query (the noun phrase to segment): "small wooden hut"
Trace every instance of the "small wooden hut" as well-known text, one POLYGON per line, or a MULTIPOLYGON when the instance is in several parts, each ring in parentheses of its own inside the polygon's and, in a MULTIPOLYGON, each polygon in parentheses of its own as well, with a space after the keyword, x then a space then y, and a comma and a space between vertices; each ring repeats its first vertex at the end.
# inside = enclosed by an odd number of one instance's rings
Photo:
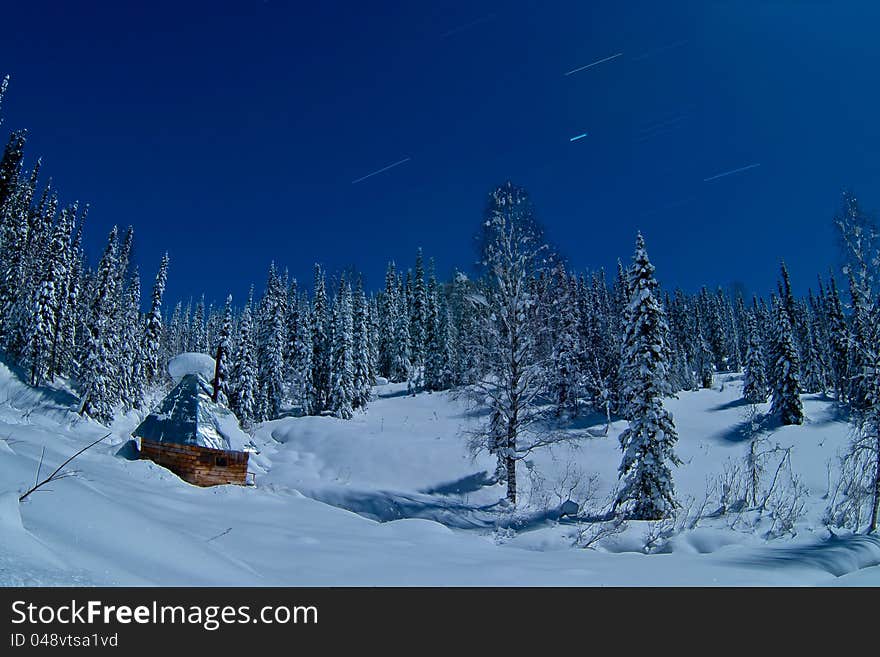
POLYGON ((209 486, 221 484, 246 484, 249 458, 248 437, 239 427, 234 414, 220 404, 212 401, 212 387, 198 371, 184 374, 158 407, 131 434, 138 440, 141 458, 150 460, 172 471, 186 481, 199 486, 209 486))

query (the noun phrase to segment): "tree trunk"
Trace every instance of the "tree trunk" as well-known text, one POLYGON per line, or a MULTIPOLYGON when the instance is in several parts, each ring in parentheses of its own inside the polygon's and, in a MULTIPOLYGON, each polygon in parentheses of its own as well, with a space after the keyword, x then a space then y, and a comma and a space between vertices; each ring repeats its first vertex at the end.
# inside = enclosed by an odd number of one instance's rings
POLYGON ((212 401, 217 404, 221 384, 220 377, 221 368, 222 350, 220 345, 218 345, 216 353, 214 378, 212 382, 212 401))
POLYGON ((516 460, 515 456, 516 452, 517 414, 515 411, 513 417, 509 422, 505 455, 505 461, 507 473, 507 499, 512 506, 515 506, 517 494, 516 469, 516 460))
POLYGON ((875 441, 875 468, 871 519, 869 527, 869 533, 876 532, 878 527, 878 515, 880 515, 880 432, 878 432, 875 441))
POLYGON ((515 506, 516 502, 517 487, 516 482, 516 459, 510 456, 506 456, 505 459, 507 474, 507 499, 512 506, 515 506))

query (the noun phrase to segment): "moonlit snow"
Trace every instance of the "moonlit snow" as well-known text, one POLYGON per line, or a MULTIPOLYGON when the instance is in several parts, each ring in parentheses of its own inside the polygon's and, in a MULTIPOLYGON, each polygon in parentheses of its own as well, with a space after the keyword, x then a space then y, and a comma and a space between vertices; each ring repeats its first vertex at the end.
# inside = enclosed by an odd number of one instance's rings
MULTIPOLYGON (((578 525, 571 519, 558 520, 560 499, 554 490, 573 471, 596 475, 596 500, 615 485, 620 457, 617 438, 626 423, 614 422, 605 436, 603 418, 588 416, 574 421, 568 430, 579 440, 541 452, 521 465, 522 505, 514 516, 498 512, 504 488, 489 481, 495 457, 468 455, 464 434, 481 413, 443 393, 407 395, 403 384, 379 385, 369 411, 347 422, 328 417, 285 418, 261 424, 253 439, 260 453, 251 457, 257 487, 194 487, 150 461, 128 460, 120 449, 139 420, 135 413, 116 420, 111 438, 82 455, 69 467, 79 472, 18 504, 17 496, 33 482, 42 447, 46 449, 44 467, 52 468, 107 429, 75 415, 75 400, 65 389, 29 389, 5 366, 0 366, 0 579, 3 585, 255 585, 880 585, 880 546, 874 537, 830 535, 821 522, 828 485, 827 464, 848 441, 850 429, 831 404, 812 394, 803 397, 808 423, 771 430, 770 443, 793 447, 792 464, 809 490, 807 514, 797 524, 795 533, 768 540, 769 521, 752 518, 708 517, 664 540, 652 554, 644 554, 651 523, 631 522, 627 530, 585 550, 571 546, 578 525)), ((740 375, 718 375, 714 389, 683 393, 665 404, 674 415, 680 438, 676 449, 684 464, 674 472, 680 499, 703 499, 708 481, 745 454, 740 375)))

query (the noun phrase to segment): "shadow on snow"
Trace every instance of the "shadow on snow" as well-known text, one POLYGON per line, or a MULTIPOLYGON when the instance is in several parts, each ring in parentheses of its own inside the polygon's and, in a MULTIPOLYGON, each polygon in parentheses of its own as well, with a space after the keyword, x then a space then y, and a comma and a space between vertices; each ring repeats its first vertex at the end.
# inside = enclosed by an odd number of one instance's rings
POLYGON ((880 565, 880 537, 864 535, 853 535, 843 536, 833 535, 826 540, 813 544, 781 548, 770 548, 753 555, 730 561, 739 565, 776 568, 781 567, 814 567, 825 571, 837 577, 866 568, 880 565))

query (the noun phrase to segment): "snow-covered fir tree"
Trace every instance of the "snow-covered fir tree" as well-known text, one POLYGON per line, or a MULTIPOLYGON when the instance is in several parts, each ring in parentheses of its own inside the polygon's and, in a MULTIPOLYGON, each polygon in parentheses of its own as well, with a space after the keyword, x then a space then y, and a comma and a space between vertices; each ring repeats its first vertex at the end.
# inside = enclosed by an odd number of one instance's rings
POLYGON ((641 520, 658 520, 669 516, 678 507, 671 468, 681 463, 674 451, 677 435, 672 416, 663 406, 663 397, 670 393, 668 366, 668 329, 663 309, 656 296, 657 283, 654 277, 654 268, 649 259, 643 237, 639 233, 627 287, 630 293, 624 337, 622 379, 626 398, 629 427, 619 436, 623 456, 619 471, 621 486, 614 505, 629 517, 641 520))
POLYGON ((232 295, 228 295, 226 301, 223 314, 223 320, 216 339, 216 344, 214 349, 215 367, 214 377, 212 383, 212 401, 228 405, 232 351, 232 328, 233 320, 232 295))
POLYGON ((554 273, 553 316, 551 320, 555 329, 552 349, 553 371, 552 384, 556 416, 577 416, 581 377, 579 367, 579 356, 582 351, 578 330, 579 318, 575 286, 568 276, 563 266, 559 264, 554 273))
POLYGON ((354 381, 355 372, 352 349, 352 311, 350 286, 343 276, 333 306, 331 316, 331 339, 330 386, 327 409, 340 419, 350 419, 353 414, 353 404, 355 396, 354 381))
POLYGON ((363 280, 359 277, 351 301, 352 331, 351 336, 351 353, 353 374, 352 383, 352 408, 365 410, 371 398, 373 381, 371 373, 370 355, 370 332, 368 312, 368 304, 363 287, 363 280))
POLYGON ((847 399, 849 388, 849 344, 850 340, 849 329, 833 274, 830 279, 830 288, 827 292, 825 305, 829 330, 829 346, 831 371, 836 399, 842 402, 847 399))
POLYGON ((252 316, 252 300, 253 292, 242 310, 236 343, 237 347, 230 375, 229 398, 230 406, 234 411, 245 429, 250 429, 256 417, 257 371, 253 321, 252 316))
POLYGON ((380 340, 380 327, 378 299, 375 295, 371 295, 368 301, 368 330, 369 336, 368 340, 370 381, 371 385, 375 385, 377 378, 380 374, 379 368, 380 360, 379 348, 380 340))
POLYGON ((118 246, 118 229, 114 226, 110 233, 105 250, 98 267, 85 338, 84 357, 80 374, 82 390, 80 406, 80 413, 106 424, 112 421, 114 407, 118 400, 118 385, 116 356, 118 345, 118 337, 114 332, 115 327, 111 310, 115 307, 114 298, 117 293, 115 288, 118 246))
POLYGON ((188 351, 202 353, 208 353, 208 348, 205 321, 205 300, 203 294, 196 306, 189 329, 188 351))
POLYGON ((141 294, 139 273, 136 268, 132 273, 118 310, 118 333, 120 337, 118 358, 121 365, 120 380, 120 399, 127 409, 141 409, 145 394, 144 355, 142 348, 144 337, 144 326, 141 320, 140 305, 141 294))
POLYGON ((280 416, 284 395, 285 364, 284 355, 286 340, 285 322, 287 317, 286 300, 287 290, 281 278, 276 271, 274 263, 271 263, 266 288, 260 307, 257 344, 258 382, 257 405, 257 418, 261 421, 276 419, 280 416))
POLYGON ((424 384, 426 389, 430 391, 442 390, 445 386, 445 372, 447 365, 444 361, 446 356, 444 348, 440 314, 437 281, 431 266, 426 295, 427 301, 425 317, 425 345, 424 368, 424 384))
POLYGON ((311 337, 312 353, 310 368, 309 412, 318 415, 328 409, 331 381, 331 361, 330 326, 324 273, 322 268, 316 264, 315 269, 314 294, 311 315, 311 337))
POLYGON ((412 391, 417 393, 424 385, 424 373, 426 342, 427 298, 425 283, 425 275, 422 249, 419 248, 416 255, 415 270, 412 278, 409 308, 409 355, 410 361, 409 384, 412 391))
POLYGON ((390 373, 390 379, 395 382, 410 381, 412 362, 410 358, 410 323, 408 295, 403 281, 398 276, 396 297, 397 303, 396 321, 393 330, 395 341, 391 347, 392 351, 392 357, 390 373))
POLYGON ((397 276, 395 262, 389 262, 387 267, 385 281, 385 288, 377 304, 379 311, 377 319, 379 326, 378 361, 378 371, 381 376, 391 380, 394 374, 397 338, 395 333, 398 319, 397 276))
POLYGON ((310 344, 310 331, 309 316, 306 298, 300 296, 296 279, 293 279, 289 285, 287 299, 286 344, 284 357, 285 361, 285 378, 287 390, 287 396, 294 407, 303 410, 307 405, 309 382, 310 344))
POLYGON ((765 359, 762 340, 758 330, 757 323, 754 317, 750 315, 748 321, 748 343, 746 355, 743 389, 743 398, 751 404, 759 404, 767 401, 767 378, 765 370, 765 359))
POLYGON ((709 343, 703 331, 701 317, 699 313, 696 316, 696 321, 694 337, 696 341, 696 369, 701 388, 708 389, 712 387, 714 375, 714 367, 713 362, 715 358, 709 343))
POLYGON ((148 384, 156 384, 163 375, 161 360, 161 352, 163 332, 162 303, 167 280, 170 259, 166 251, 160 262, 159 269, 156 276, 151 295, 151 304, 147 315, 144 336, 144 348, 143 346, 145 369, 144 374, 148 384))
POLYGON ((773 303, 773 332, 770 359, 772 366, 770 378, 772 403, 771 414, 779 419, 783 425, 802 424, 804 419, 800 393, 799 357, 795 344, 794 334, 788 313, 783 302, 774 296, 773 303))

